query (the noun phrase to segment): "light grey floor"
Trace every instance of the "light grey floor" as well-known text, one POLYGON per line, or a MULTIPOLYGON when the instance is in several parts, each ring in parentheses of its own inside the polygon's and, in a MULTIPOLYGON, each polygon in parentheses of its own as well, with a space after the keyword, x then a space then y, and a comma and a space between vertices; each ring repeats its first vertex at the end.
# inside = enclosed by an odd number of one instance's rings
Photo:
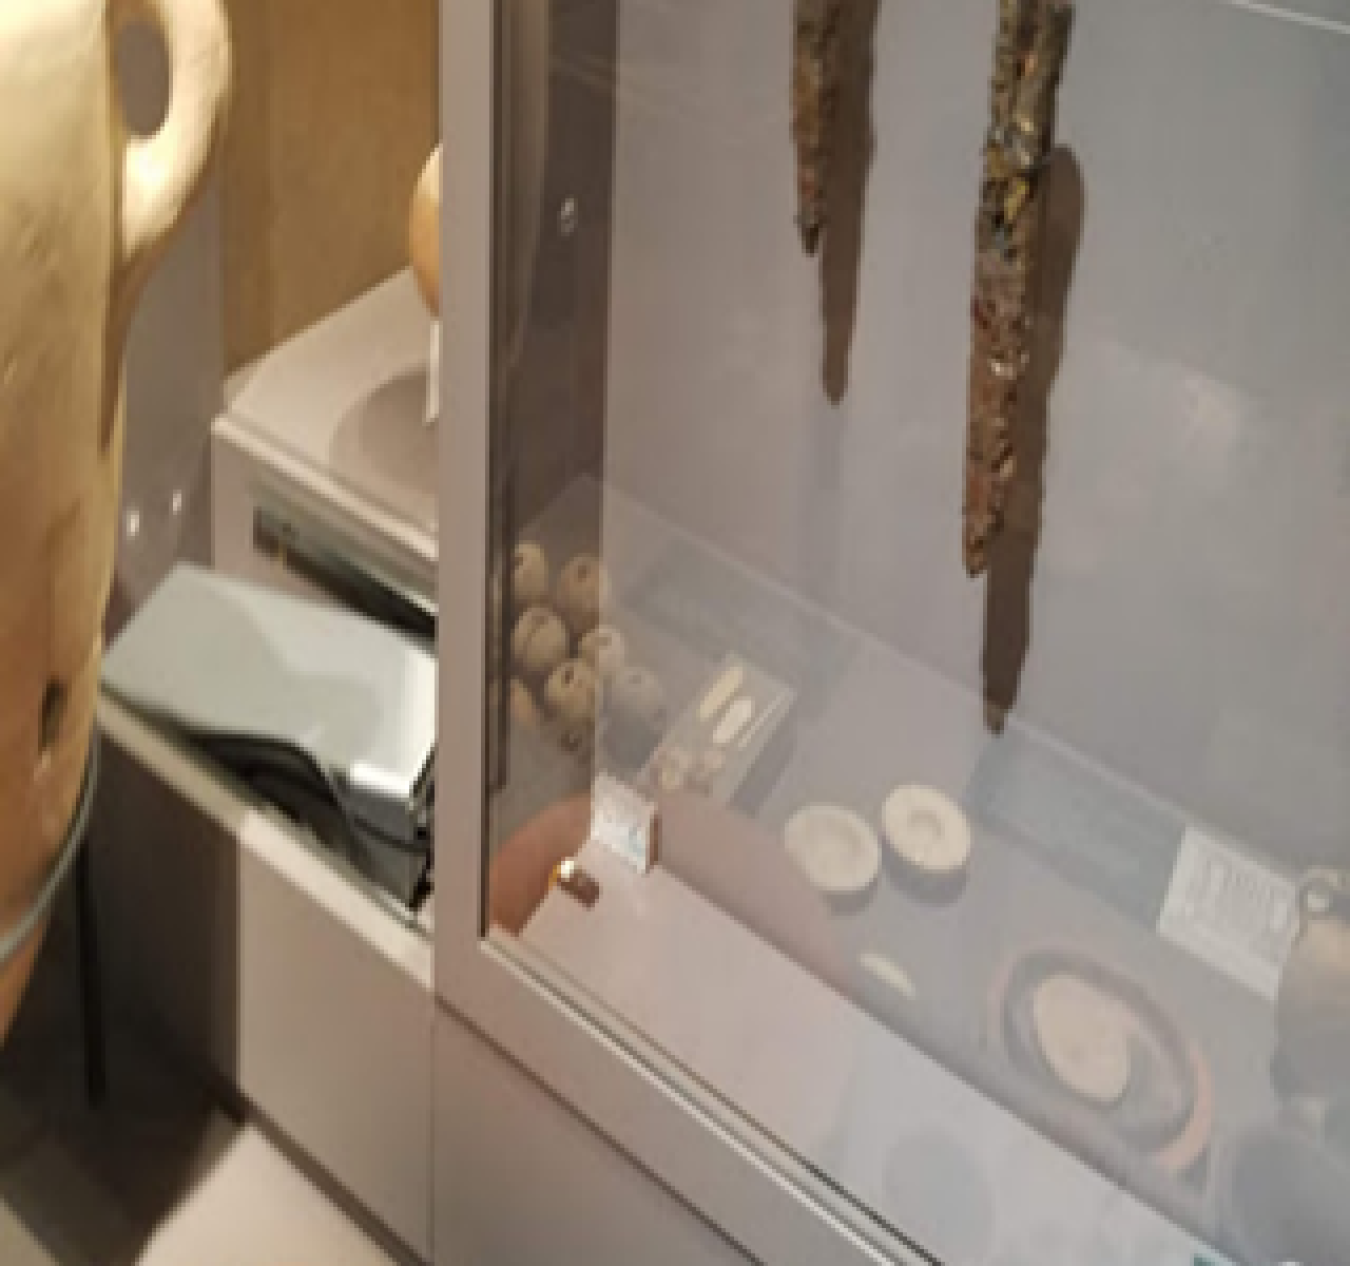
POLYGON ((95 1113, 85 1103, 74 949, 67 924, 54 929, 9 1040, 0 1052, 0 1261, 15 1266, 116 1266, 135 1261, 152 1228, 172 1207, 208 1138, 214 1112, 206 1096, 117 1012, 111 1017, 108 1036, 113 1085, 107 1104, 95 1113))
POLYGON ((275 1266, 312 1262, 330 1266, 389 1266, 393 1259, 379 1249, 255 1128, 226 1118, 210 1098, 113 999, 109 1017, 110 1094, 97 1111, 86 1104, 74 947, 67 919, 52 934, 18 1020, 0 1056, 0 1264, 6 1266, 275 1266))

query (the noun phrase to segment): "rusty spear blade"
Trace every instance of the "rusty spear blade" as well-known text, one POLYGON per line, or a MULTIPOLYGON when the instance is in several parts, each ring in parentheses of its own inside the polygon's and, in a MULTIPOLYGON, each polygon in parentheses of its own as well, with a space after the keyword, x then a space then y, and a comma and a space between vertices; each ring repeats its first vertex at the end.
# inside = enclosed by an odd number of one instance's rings
POLYGON ((797 221, 804 251, 814 256, 826 227, 826 191, 831 158, 833 125, 839 93, 841 31, 845 0, 795 0, 792 81, 792 129, 797 161, 797 221))
POLYGON ((990 99, 990 116, 976 225, 962 539, 963 562, 970 576, 986 571, 990 548, 1002 529, 1008 494, 1017 473, 1014 433, 1034 330, 1034 296, 1046 163, 1053 144, 1056 97, 1068 46, 1072 17, 1072 0, 1000 0, 990 99))

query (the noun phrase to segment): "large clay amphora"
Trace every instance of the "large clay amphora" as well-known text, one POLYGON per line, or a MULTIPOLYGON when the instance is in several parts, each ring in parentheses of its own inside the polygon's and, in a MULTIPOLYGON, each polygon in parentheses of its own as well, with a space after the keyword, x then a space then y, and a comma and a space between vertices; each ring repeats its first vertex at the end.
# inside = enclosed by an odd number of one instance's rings
MULTIPOLYGON (((79 796, 93 722, 102 648, 102 625, 112 577, 122 443, 121 358, 123 339, 139 287, 198 184, 221 131, 229 74, 228 40, 219 0, 0 0, 0 938, 18 927, 52 872, 79 796), (133 138, 124 127, 114 74, 114 43, 120 27, 140 20, 159 29, 168 52, 172 83, 166 116, 153 137, 133 138)), ((7 1032, 42 938, 45 919, 0 969, 0 1039, 7 1032)))

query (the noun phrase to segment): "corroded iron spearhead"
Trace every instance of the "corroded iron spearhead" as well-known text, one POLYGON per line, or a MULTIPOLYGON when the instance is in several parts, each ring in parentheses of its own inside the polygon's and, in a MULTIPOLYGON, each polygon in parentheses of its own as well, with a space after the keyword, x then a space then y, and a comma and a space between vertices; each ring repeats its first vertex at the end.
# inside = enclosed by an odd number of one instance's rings
POLYGON ((804 250, 813 256, 817 251, 826 222, 826 191, 832 147, 832 134, 839 93, 841 31, 845 0, 795 0, 792 81, 792 129, 797 161, 797 221, 804 250))
POLYGON ((998 0, 999 18, 995 44, 990 106, 992 135, 1001 132, 1011 120, 1026 58, 1033 40, 1037 0, 998 0))
POLYGON ((1073 11, 1071 0, 1042 0, 1039 17, 1014 106, 1008 146, 1016 163, 1024 172, 1036 172, 1042 167, 1049 155, 1053 142, 1056 98, 1068 47, 1073 11))
POLYGON ((1009 491, 1017 473, 1014 428, 1032 345, 1036 271, 1046 163, 1052 147, 1056 96, 1067 49, 1072 17, 1072 0, 999 0, 999 19, 979 207, 977 215, 962 544, 965 568, 972 577, 987 570, 989 550, 1001 530, 1009 491))

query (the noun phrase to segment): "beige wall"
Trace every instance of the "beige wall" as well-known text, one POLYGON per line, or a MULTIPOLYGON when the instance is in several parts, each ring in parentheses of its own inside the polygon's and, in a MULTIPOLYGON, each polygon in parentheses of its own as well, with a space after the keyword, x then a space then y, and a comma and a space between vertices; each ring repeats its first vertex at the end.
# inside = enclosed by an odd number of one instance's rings
POLYGON ((226 311, 227 366, 235 368, 344 303, 404 264, 408 201, 417 175, 433 144, 436 109, 436 0, 228 0, 236 51, 236 89, 224 180, 226 311))

